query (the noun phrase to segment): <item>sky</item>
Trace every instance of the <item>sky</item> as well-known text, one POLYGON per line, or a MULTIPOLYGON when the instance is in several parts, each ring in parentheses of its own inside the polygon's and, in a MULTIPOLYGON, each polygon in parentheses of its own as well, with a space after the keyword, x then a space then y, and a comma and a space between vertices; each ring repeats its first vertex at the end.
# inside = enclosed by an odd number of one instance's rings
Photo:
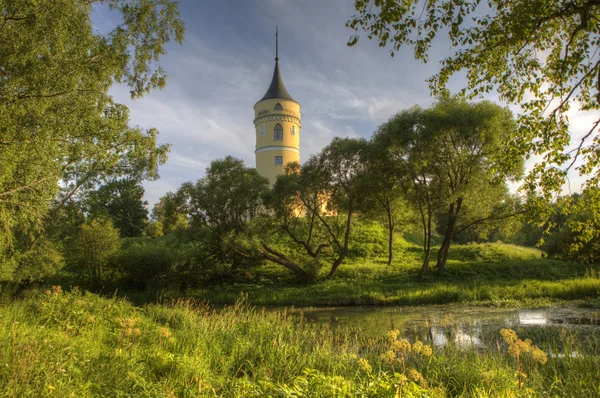
MULTIPOLYGON (((353 0, 181 0, 180 10, 185 26, 185 39, 182 46, 175 42, 169 43, 159 63, 168 75, 166 88, 149 94, 135 101, 130 100, 127 87, 115 86, 110 90, 114 98, 130 108, 131 124, 146 129, 154 127, 160 131, 159 142, 172 144, 168 162, 159 168, 160 180, 144 182, 145 197, 150 207, 167 192, 177 190, 183 182, 199 180, 212 160, 231 155, 242 159, 248 167, 254 167, 255 130, 253 105, 266 93, 273 74, 275 51, 275 25, 279 26, 279 62, 283 81, 290 95, 301 104, 302 126, 300 137, 301 162, 318 152, 335 137, 370 137, 377 127, 399 111, 417 105, 426 107, 433 103, 425 80, 438 71, 440 60, 451 53, 444 38, 434 44, 427 64, 414 60, 409 49, 400 50, 392 59, 388 49, 379 47, 363 35, 355 47, 345 45, 353 31, 344 25, 354 13, 353 0)), ((93 23, 100 32, 108 31, 118 23, 117 16, 106 9, 94 10, 93 23)), ((570 122, 583 132, 592 117, 574 115, 570 122)), ((450 82, 450 90, 456 92, 466 84, 460 76, 450 82)), ((573 176, 570 187, 577 191, 578 179, 573 176)))

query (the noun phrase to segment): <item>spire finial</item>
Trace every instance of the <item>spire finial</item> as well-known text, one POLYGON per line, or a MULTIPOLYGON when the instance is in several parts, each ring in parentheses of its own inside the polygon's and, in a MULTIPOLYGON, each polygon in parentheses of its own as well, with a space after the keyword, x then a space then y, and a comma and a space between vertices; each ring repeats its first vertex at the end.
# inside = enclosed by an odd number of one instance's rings
POLYGON ((275 60, 277 63, 279 59, 278 56, 278 27, 276 24, 276 56, 275 60))

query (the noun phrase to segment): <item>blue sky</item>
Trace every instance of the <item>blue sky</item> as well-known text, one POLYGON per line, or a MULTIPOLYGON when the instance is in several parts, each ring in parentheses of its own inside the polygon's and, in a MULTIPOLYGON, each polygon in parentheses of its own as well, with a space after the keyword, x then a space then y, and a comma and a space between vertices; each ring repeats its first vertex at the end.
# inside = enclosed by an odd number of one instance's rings
MULTIPOLYGON (((398 111, 416 105, 427 106, 433 102, 425 80, 437 71, 440 59, 450 53, 446 43, 443 39, 433 46, 427 65, 414 60, 410 51, 399 51, 392 59, 388 51, 362 37, 357 46, 350 48, 345 45, 352 31, 344 25, 354 12, 353 0, 182 0, 179 8, 186 27, 184 44, 170 43, 159 65, 168 73, 167 87, 161 91, 155 91, 139 100, 131 101, 126 87, 113 87, 112 93, 117 101, 128 105, 131 111, 131 124, 146 128, 156 127, 160 132, 159 143, 171 143, 172 147, 168 162, 160 168, 160 180, 143 183, 150 206, 169 190, 175 190, 184 182, 200 179, 210 161, 229 155, 243 159, 248 166, 254 167, 254 149, 255 141, 253 106, 266 92, 272 77, 275 53, 275 25, 279 25, 279 52, 282 77, 288 91, 302 106, 301 160, 305 161, 337 136, 369 138, 377 126, 386 121, 398 111)), ((98 30, 104 31, 114 26, 116 16, 103 9, 96 9, 92 19, 98 30)), ((451 82, 450 89, 456 91, 465 84, 462 78, 458 77, 451 82)), ((571 118, 573 124, 582 124, 582 131, 588 123, 587 116, 571 118)))

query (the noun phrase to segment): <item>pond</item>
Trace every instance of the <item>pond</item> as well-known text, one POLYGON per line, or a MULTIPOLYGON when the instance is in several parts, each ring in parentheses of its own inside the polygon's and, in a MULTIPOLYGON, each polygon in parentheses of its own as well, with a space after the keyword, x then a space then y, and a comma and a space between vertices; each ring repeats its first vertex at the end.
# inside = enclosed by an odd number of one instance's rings
POLYGON ((347 308, 306 308, 293 311, 307 322, 318 324, 328 324, 334 327, 347 327, 360 328, 367 337, 382 337, 387 331, 395 329, 400 330, 400 336, 411 341, 419 340, 435 346, 443 346, 451 344, 460 347, 496 347, 501 339, 499 332, 501 328, 510 328, 516 331, 521 338, 531 338, 534 343, 551 348, 559 348, 562 352, 571 341, 574 349, 580 350, 591 346, 597 352, 600 341, 600 310, 576 307, 555 307, 539 309, 505 309, 478 307, 427 306, 429 307, 357 307, 347 308))

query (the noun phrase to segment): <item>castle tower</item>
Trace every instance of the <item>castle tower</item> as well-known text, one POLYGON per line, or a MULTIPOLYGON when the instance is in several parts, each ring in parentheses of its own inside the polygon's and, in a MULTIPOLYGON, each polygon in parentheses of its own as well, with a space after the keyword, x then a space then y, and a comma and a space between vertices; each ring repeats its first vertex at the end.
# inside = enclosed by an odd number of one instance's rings
POLYGON ((254 121, 256 132, 256 168, 259 174, 269 179, 272 186, 278 175, 284 173, 284 166, 290 162, 300 162, 299 138, 301 125, 300 104, 293 99, 287 91, 281 79, 278 62, 278 34, 276 30, 276 52, 274 74, 270 85, 265 95, 254 105, 255 117, 254 121))

